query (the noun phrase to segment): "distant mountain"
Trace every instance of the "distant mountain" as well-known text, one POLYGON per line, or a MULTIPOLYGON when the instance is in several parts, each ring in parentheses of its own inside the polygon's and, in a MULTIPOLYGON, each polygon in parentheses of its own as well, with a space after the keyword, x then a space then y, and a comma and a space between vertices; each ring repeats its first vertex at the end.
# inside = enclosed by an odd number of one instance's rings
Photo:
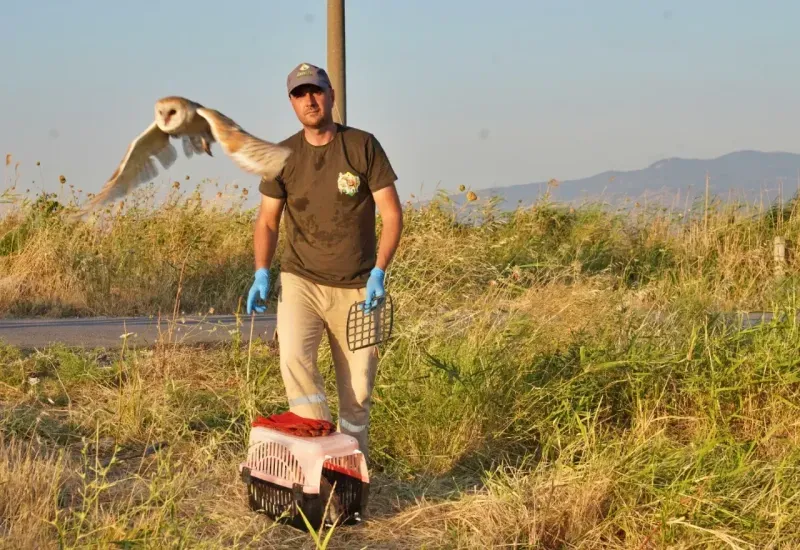
MULTIPOLYGON (((709 193, 727 201, 730 192, 734 199, 753 201, 763 199, 766 204, 778 197, 780 192, 779 182, 783 181, 783 198, 789 201, 800 187, 800 154, 780 152, 739 151, 709 160, 672 158, 658 161, 643 169, 628 171, 607 171, 587 178, 562 181, 551 190, 551 200, 563 203, 574 203, 602 199, 615 204, 622 199, 659 201, 667 205, 679 199, 683 206, 688 196, 690 201, 704 195, 706 173, 709 173, 709 193)), ((512 209, 520 205, 525 206, 534 202, 547 190, 547 182, 474 190, 481 201, 493 196, 504 199, 498 204, 501 209, 512 209)), ((466 202, 464 192, 452 197, 458 203, 466 202)))

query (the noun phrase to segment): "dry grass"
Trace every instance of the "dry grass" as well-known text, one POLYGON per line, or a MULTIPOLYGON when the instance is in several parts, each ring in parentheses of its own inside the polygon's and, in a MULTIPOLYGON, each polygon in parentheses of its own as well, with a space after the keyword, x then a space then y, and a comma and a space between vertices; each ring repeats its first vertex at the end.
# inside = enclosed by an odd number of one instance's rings
MULTIPOLYGON (((381 352, 371 432, 373 461, 370 519, 364 526, 336 529, 328 548, 790 548, 800 545, 799 327, 796 322, 796 258, 790 255, 783 278, 773 275, 771 242, 776 234, 796 243, 800 222, 791 202, 784 211, 714 211, 708 216, 660 211, 607 212, 591 205, 573 210, 543 203, 505 216, 487 209, 480 224, 462 223, 443 201, 407 211, 406 233, 388 280, 397 308, 395 337, 381 352), (788 313, 788 319, 737 331, 708 314, 738 307, 788 313)), ((249 512, 235 467, 243 457, 251 418, 286 409, 275 348, 234 342, 210 348, 179 347, 83 352, 54 347, 29 353, 0 346, 0 527, 5 547, 80 548, 314 548, 311 537, 249 512)), ((176 190, 161 208, 133 201, 95 225, 65 223, 61 206, 43 199, 18 205, 0 224, 0 309, 5 315, 124 314, 172 312, 178 295, 180 311, 236 312, 252 278, 251 212, 180 197, 176 190)), ((319 359, 331 397, 336 398, 329 353, 324 347, 319 359)))
POLYGON ((606 476, 607 472, 557 471, 552 469, 547 473, 522 472, 517 471, 499 472, 487 478, 481 491, 465 492, 459 499, 440 502, 435 499, 422 498, 417 505, 401 512, 381 525, 381 529, 368 532, 366 537, 374 547, 426 547, 435 548, 451 546, 477 548, 520 547, 559 548, 564 545, 571 546, 593 537, 599 545, 603 538, 594 532, 607 518, 609 505, 612 500, 613 482, 606 476))
POLYGON ((10 548, 43 548, 54 547, 56 531, 53 525, 58 507, 61 487, 68 475, 61 458, 53 453, 39 453, 31 443, 16 439, 6 440, 0 436, 0 491, 3 497, 0 501, 0 537, 4 546, 10 548))

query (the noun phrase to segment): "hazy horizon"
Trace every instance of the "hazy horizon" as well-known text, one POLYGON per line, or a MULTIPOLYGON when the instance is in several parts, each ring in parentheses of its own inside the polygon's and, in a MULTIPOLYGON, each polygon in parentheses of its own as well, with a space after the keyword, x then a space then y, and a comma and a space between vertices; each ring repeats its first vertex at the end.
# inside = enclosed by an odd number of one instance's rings
MULTIPOLYGON (((400 178, 397 185, 403 198, 442 187, 454 191, 461 184, 476 189, 583 178, 609 170, 637 170, 671 157, 708 159, 743 150, 795 152, 792 120, 800 111, 793 100, 800 78, 785 69, 788 56, 800 43, 792 25, 800 7, 787 1, 761 5, 715 1, 638 4, 574 2, 564 5, 464 2, 457 6, 414 1, 399 3, 347 2, 347 123, 374 133, 383 144, 400 178)), ((300 129, 286 97, 285 74, 301 60, 326 65, 326 2, 266 3, 244 1, 225 11, 206 1, 159 4, 151 0, 138 3, 76 7, 49 0, 6 6, 0 48, 7 52, 5 85, 0 90, 0 148, 21 163, 20 187, 41 187, 39 160, 46 190, 57 191, 59 174, 86 192, 95 192, 112 173, 130 141, 152 121, 152 103, 162 95, 181 94, 224 112, 256 135, 278 141, 300 129)), ((161 172, 157 181, 215 179, 250 188, 252 201, 257 197, 257 178, 240 172, 216 145, 214 158, 180 159, 169 173, 161 172)))

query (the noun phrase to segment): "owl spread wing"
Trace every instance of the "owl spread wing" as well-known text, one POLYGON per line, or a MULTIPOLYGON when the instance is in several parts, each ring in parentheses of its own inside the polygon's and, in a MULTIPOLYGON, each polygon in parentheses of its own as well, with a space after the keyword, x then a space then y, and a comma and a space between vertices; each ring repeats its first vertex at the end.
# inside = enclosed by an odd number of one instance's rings
POLYGON ((171 167, 177 159, 177 152, 175 148, 170 142, 170 136, 159 129, 154 122, 130 144, 122 160, 110 178, 103 187, 86 205, 77 215, 80 217, 99 205, 112 201, 129 193, 138 185, 149 182, 158 175, 158 170, 153 159, 157 159, 164 169, 171 167))
POLYGON ((268 178, 276 176, 283 168, 291 152, 289 148, 263 140, 250 134, 229 118, 216 110, 205 108, 198 108, 196 113, 208 122, 214 140, 218 142, 224 151, 233 161, 240 168, 246 172, 268 178))

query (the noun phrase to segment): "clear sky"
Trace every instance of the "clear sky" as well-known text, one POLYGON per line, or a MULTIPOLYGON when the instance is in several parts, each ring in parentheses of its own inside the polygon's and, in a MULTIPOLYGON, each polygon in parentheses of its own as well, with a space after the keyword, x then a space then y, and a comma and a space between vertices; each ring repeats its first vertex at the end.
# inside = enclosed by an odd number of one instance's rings
MULTIPOLYGON (((671 156, 708 158, 742 149, 800 151, 800 75, 796 59, 800 46, 800 2, 709 0, 620 1, 348 0, 346 17, 348 124, 373 132, 385 147, 398 174, 402 199, 413 193, 429 196, 436 186, 454 190, 460 183, 475 188, 588 176, 609 169, 635 169, 671 156)), ((122 157, 128 143, 152 121, 153 101, 164 95, 184 95, 221 111, 258 136, 279 141, 299 128, 286 96, 285 75, 300 61, 326 64, 326 1, 232 0, 227 6, 219 0, 151 0, 123 1, 9 0, 2 7, 0 39, 4 73, 0 87, 0 150, 20 161, 21 183, 41 179, 34 162, 41 160, 46 190, 57 190, 59 173, 86 191, 97 191, 122 157)), ((258 179, 238 171, 216 145, 214 159, 182 159, 159 180, 212 178, 256 188, 258 179)))

